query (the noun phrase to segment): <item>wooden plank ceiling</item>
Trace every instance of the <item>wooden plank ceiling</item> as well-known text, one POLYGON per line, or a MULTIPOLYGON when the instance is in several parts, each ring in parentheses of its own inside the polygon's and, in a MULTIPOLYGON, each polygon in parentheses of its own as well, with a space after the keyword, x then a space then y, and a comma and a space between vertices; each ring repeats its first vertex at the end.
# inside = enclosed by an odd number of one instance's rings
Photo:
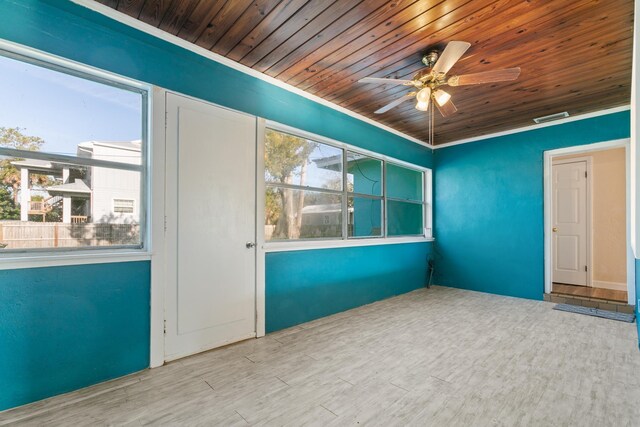
POLYGON ((376 115, 372 112, 408 91, 406 87, 357 84, 357 80, 364 77, 409 78, 424 67, 420 58, 432 47, 443 47, 451 40, 468 41, 473 45, 448 74, 462 74, 518 66, 523 70, 516 82, 449 88, 459 112, 445 120, 436 113, 435 144, 531 125, 534 117, 565 111, 573 115, 629 104, 631 75, 633 0, 299 0, 98 0, 104 4, 193 43, 422 140, 428 141, 428 114, 417 110, 410 101, 384 114, 376 115))

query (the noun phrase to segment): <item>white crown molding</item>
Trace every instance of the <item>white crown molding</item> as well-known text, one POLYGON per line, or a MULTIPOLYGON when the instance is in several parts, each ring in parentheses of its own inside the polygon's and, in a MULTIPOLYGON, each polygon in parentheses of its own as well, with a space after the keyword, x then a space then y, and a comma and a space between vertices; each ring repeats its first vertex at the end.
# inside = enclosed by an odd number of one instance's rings
POLYGON ((154 27, 93 0, 70 0, 73 2, 118 22, 195 53, 238 71, 298 95, 352 117, 405 139, 431 149, 433 148, 429 143, 408 135, 395 129, 312 94, 234 61, 221 55, 215 53, 154 27))
POLYGON ((573 116, 566 118, 545 123, 531 125, 485 135, 458 140, 436 146, 432 149, 437 149, 494 138, 543 128, 591 118, 620 112, 630 110, 630 105, 626 105, 597 111, 589 113, 573 116))

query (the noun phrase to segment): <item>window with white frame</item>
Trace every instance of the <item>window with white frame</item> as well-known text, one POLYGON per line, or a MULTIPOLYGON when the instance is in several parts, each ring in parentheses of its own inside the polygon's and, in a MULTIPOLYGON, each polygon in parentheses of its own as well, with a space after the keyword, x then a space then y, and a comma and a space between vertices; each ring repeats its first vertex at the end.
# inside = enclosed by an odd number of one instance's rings
POLYGON ((430 210, 428 196, 429 170, 379 156, 340 144, 327 143, 320 138, 309 138, 282 131, 275 128, 266 128, 265 133, 265 238, 266 242, 301 240, 381 238, 390 237, 431 237, 430 210))
POLYGON ((113 209, 115 213, 131 214, 134 213, 134 199, 113 199, 113 209))
POLYGON ((147 90, 107 78, 0 50, 0 181, 0 254, 25 251, 52 251, 97 248, 140 248, 144 246, 145 202, 145 189, 147 106, 147 90))

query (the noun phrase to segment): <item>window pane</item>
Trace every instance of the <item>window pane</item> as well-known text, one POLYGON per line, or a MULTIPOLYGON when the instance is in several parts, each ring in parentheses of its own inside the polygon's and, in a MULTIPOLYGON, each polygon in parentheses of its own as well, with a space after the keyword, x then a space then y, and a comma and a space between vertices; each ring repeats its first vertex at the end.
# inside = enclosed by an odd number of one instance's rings
POLYGON ((266 194, 265 240, 285 240, 342 237, 342 208, 340 195, 315 191, 301 190, 272 186, 267 186, 266 194))
POLYGON ((94 167, 54 161, 0 157, 0 175, 10 184, 0 186, 0 251, 32 249, 76 248, 96 246, 137 246, 141 245, 140 224, 140 172, 100 167, 94 167), (118 201, 127 202, 126 208, 118 201))
POLYGON ((388 162, 386 167, 387 173, 387 197, 408 200, 423 201, 423 176, 422 172, 399 166, 388 162))
POLYGON ((360 197, 353 197, 349 196, 348 203, 349 237, 378 237, 382 235, 382 200, 360 197))
POLYGON ((343 150, 331 146, 277 131, 267 129, 265 145, 265 181, 269 183, 283 183, 308 187, 324 188, 341 191, 343 186, 342 181, 342 156, 343 150))
POLYGON ((360 154, 352 152, 347 152, 347 167, 348 191, 362 194, 382 196, 382 161, 360 154))
POLYGON ((0 251, 35 249, 80 248, 99 246, 140 246, 144 203, 141 199, 143 179, 142 168, 132 171, 117 168, 88 166, 94 160, 143 166, 143 132, 145 121, 145 95, 139 91, 95 81, 89 76, 76 75, 0 55, 0 153, 7 154, 6 148, 24 151, 20 158, 0 157, 0 251), (34 152, 75 157, 71 160, 42 160, 31 158, 29 152, 34 152))
POLYGON ((397 201, 391 200, 387 200, 387 232, 388 236, 418 235, 423 235, 423 205, 421 204, 397 201))
MULTIPOLYGON (((44 152, 77 156, 82 156, 80 143, 88 141, 138 141, 142 139, 143 120, 142 95, 138 93, 9 58, 0 56, 0 128, 13 129, 31 138, 27 140, 15 138, 11 141, 5 139, 0 146, 21 149, 36 149, 44 152)), ((119 162, 121 157, 128 158, 127 152, 120 152, 118 158, 108 159, 119 162)))

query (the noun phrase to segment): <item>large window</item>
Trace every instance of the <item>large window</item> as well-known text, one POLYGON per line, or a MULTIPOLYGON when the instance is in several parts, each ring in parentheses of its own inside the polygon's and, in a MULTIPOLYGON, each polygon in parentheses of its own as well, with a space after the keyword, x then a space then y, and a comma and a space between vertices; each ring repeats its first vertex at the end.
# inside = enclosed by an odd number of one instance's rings
POLYGON ((427 170, 385 160, 372 154, 330 144, 269 128, 265 131, 265 176, 266 192, 265 215, 265 241, 378 238, 410 236, 417 237, 430 237, 431 231, 428 224, 429 205, 426 195, 427 170))
POLYGON ((0 207, 0 254, 28 250, 66 250, 102 247, 142 247, 144 243, 145 169, 147 92, 142 89, 0 51, 0 207))

